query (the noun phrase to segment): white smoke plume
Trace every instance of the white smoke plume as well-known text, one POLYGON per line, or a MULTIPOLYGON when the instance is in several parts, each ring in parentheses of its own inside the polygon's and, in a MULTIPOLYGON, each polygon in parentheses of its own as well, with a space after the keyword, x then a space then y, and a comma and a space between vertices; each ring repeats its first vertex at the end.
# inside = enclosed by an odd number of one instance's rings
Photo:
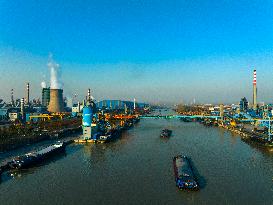
POLYGON ((61 70, 59 64, 55 63, 52 58, 52 54, 49 54, 49 59, 48 66, 50 70, 50 88, 53 89, 62 89, 63 85, 61 81, 61 70))
POLYGON ((46 82, 42 81, 44 82, 41 82, 41 86, 42 88, 46 88, 46 82))

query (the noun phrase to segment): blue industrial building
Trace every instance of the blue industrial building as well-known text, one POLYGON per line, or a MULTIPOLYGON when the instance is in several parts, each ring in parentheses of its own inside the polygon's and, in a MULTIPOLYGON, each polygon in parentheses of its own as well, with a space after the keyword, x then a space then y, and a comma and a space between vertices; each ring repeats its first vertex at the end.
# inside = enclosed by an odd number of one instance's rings
MULTIPOLYGON (((125 109, 126 106, 126 109, 133 109, 134 107, 134 102, 130 101, 116 100, 103 100, 96 103, 97 108, 102 109, 102 108, 113 109, 125 109)), ((136 107, 139 108, 143 108, 149 106, 148 104, 144 103, 136 103, 136 107)))

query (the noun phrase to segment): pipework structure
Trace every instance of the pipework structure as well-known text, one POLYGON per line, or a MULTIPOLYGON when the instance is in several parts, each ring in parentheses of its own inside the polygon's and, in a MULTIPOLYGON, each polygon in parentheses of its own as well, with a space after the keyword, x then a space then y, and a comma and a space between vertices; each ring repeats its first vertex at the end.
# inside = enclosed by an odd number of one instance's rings
POLYGON ((256 110, 257 108, 257 85, 256 74, 256 70, 254 70, 253 73, 253 109, 256 110))

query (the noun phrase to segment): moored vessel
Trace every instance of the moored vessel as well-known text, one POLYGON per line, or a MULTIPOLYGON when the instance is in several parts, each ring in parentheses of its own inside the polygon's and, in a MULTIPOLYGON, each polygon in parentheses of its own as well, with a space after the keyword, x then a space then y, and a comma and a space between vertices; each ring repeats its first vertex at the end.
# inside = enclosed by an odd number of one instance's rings
POLYGON ((15 169, 21 169, 30 167, 57 153, 65 151, 65 144, 62 142, 58 142, 56 143, 51 145, 45 148, 35 152, 31 152, 21 156, 15 157, 9 164, 10 168, 15 169))
POLYGON ((119 136, 120 138, 121 133, 121 129, 119 128, 114 128, 105 133, 105 135, 101 135, 98 141, 99 143, 103 143, 111 141, 117 139, 119 136))

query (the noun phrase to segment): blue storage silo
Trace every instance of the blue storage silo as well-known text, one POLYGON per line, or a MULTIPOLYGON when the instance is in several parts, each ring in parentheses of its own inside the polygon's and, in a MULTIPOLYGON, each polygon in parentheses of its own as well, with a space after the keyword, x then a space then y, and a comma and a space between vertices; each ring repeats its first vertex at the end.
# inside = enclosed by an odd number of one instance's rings
POLYGON ((26 122, 30 122, 30 113, 26 113, 26 119, 25 117, 26 121, 26 122))
POLYGON ((89 107, 84 107, 83 110, 83 120, 82 125, 84 126, 88 126, 90 127, 92 123, 93 114, 92 109, 92 108, 88 106, 89 107))

